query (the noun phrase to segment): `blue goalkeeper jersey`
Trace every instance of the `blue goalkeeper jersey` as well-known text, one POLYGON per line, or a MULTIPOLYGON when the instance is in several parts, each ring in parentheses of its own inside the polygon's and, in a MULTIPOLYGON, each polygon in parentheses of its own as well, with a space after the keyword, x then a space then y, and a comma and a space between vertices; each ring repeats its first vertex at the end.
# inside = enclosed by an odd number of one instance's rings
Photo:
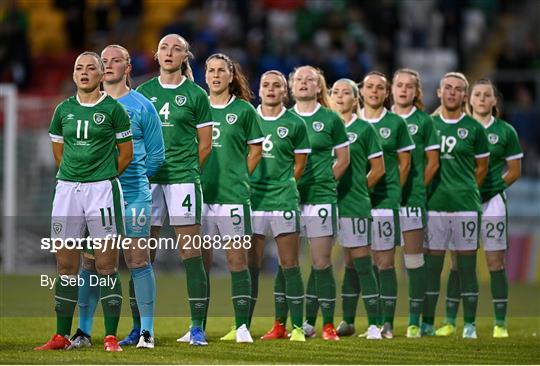
POLYGON ((157 172, 164 160, 164 145, 161 124, 159 116, 152 103, 141 94, 134 90, 130 90, 130 92, 117 100, 126 109, 131 121, 131 129, 133 136, 133 159, 128 167, 120 177, 120 180, 124 196, 141 198, 146 200, 151 198, 148 177, 153 176, 157 172))

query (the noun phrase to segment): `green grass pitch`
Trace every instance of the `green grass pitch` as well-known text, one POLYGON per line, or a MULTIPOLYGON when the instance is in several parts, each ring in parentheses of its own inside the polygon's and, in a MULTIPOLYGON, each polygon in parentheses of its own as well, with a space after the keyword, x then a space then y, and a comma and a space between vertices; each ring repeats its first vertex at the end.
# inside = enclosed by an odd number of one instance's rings
MULTIPOLYGON (((369 341, 355 337, 345 338, 338 342, 325 342, 320 337, 320 318, 317 325, 318 337, 299 344, 284 340, 263 342, 258 339, 272 324, 273 307, 271 278, 262 278, 252 332, 255 344, 239 344, 219 341, 219 337, 225 334, 233 323, 229 292, 230 286, 228 277, 212 277, 212 291, 210 315, 207 330, 209 341, 209 347, 196 347, 177 343, 176 339, 186 331, 189 324, 184 277, 159 273, 158 277, 158 294, 156 327, 156 348, 152 350, 142 350, 126 347, 122 353, 110 354, 102 350, 103 325, 99 309, 94 328, 94 346, 88 349, 72 351, 58 351, 36 352, 32 348, 45 342, 55 329, 51 290, 39 286, 39 275, 0 277, 0 364, 20 363, 31 364, 204 364, 271 364, 275 363, 330 364, 540 364, 540 291, 537 285, 510 285, 509 327, 510 339, 495 339, 491 338, 492 324, 489 286, 481 286, 481 299, 479 307, 478 340, 464 340, 457 336, 448 338, 426 338, 411 340, 405 338, 407 302, 405 284, 400 284, 395 335, 393 340, 369 341)), ((125 336, 130 329, 129 307, 124 299, 124 317, 120 321, 119 336, 125 336)), ((363 330, 366 323, 361 303, 356 324, 358 329, 363 330)), ((444 302, 439 300, 438 324, 443 314, 444 302)), ((338 296, 336 323, 341 319, 339 314, 341 303, 338 296)), ((127 284, 127 275, 123 274, 124 283, 127 284)), ((462 322, 458 321, 459 335, 462 322)), ((126 295, 127 286, 123 286, 126 295)))

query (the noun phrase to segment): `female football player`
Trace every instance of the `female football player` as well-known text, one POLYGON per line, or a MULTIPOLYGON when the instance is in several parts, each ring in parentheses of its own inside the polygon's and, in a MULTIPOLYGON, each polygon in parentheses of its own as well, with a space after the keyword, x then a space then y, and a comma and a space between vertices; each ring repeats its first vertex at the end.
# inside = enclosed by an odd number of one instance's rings
POLYGON ((176 34, 168 34, 160 40, 156 54, 160 69, 159 76, 142 84, 137 90, 153 103, 160 116, 165 146, 165 161, 157 173, 150 179, 152 194, 152 222, 151 237, 158 237, 165 218, 166 211, 168 211, 170 223, 173 227, 178 238, 180 256, 184 262, 191 314, 190 344, 197 346, 207 346, 206 336, 203 329, 207 305, 207 279, 202 260, 200 247, 194 244, 200 239, 200 228, 202 205, 202 194, 200 182, 200 171, 209 156, 212 146, 212 117, 208 97, 205 91, 193 82, 189 59, 191 55, 188 42, 182 37, 176 34))
POLYGON ((372 124, 380 139, 384 156, 385 174, 374 187, 370 194, 373 207, 371 214, 373 216, 372 229, 373 240, 371 248, 379 274, 380 302, 380 309, 382 326, 381 333, 382 337, 389 339, 393 338, 393 324, 397 295, 397 282, 394 262, 395 246, 400 244, 399 214, 401 190, 407 180, 410 168, 411 152, 414 148, 414 144, 409 134, 406 122, 400 117, 387 109, 390 90, 390 84, 385 75, 378 72, 369 72, 364 79, 360 89, 363 105, 359 118, 372 124))
MULTIPOLYGON (((311 151, 305 122, 295 114, 287 110, 284 105, 287 97, 287 82, 283 74, 278 71, 272 70, 266 72, 261 76, 259 94, 262 103, 257 109, 261 119, 262 130, 264 135, 262 159, 251 177, 251 199, 253 211, 253 233, 252 246, 249 252, 249 265, 252 269, 252 298, 256 299, 258 292, 258 271, 261 267, 266 235, 269 230, 276 240, 280 263, 285 281, 284 293, 291 316, 293 328, 290 341, 306 341, 302 327, 304 298, 304 290, 299 265, 299 195, 296 184, 300 179, 306 166, 307 156, 311 151)), ((262 339, 287 338, 286 325, 276 318, 274 326, 262 339)), ((253 299, 252 306, 256 303, 253 299)))
POLYGON ((340 179, 349 163, 349 144, 343 123, 337 114, 329 108, 330 102, 325 79, 321 71, 311 66, 302 66, 292 72, 289 79, 289 84, 296 103, 291 111, 305 120, 312 152, 309 156, 304 174, 298 184, 300 196, 301 223, 302 235, 309 238, 312 261, 312 268, 308 281, 306 296, 306 320, 304 330, 307 336, 315 336, 315 323, 319 304, 323 317, 323 326, 322 337, 326 340, 339 340, 333 324, 336 292, 336 287, 331 260, 331 253, 334 239, 337 235, 337 204, 336 181, 340 179))
POLYGON ((374 129, 372 125, 358 118, 359 92, 357 85, 351 79, 340 79, 332 86, 331 95, 334 108, 340 115, 345 124, 347 134, 350 144, 350 164, 338 185, 338 203, 340 219, 339 223, 340 243, 344 248, 345 260, 345 274, 342 291, 343 320, 337 330, 339 335, 350 336, 355 333, 354 323, 360 287, 368 319, 367 339, 382 339, 377 323, 379 303, 379 293, 372 263, 370 250, 371 242, 371 203, 369 193, 385 173, 382 147, 374 129))
MULTIPOLYGON (((101 300, 104 311, 106 337, 104 341, 105 351, 121 351, 116 335, 122 300, 121 286, 117 275, 118 249, 112 247, 112 237, 124 234, 123 203, 122 191, 117 177, 126 169, 133 157, 133 148, 129 117, 122 106, 99 88, 104 75, 104 66, 100 56, 92 52, 83 52, 75 61, 73 79, 77 87, 76 95, 65 100, 57 106, 49 129, 55 161, 59 169, 57 175, 58 182, 56 187, 52 211, 51 237, 64 240, 82 239, 87 229, 94 242, 96 268, 99 275, 101 300)), ((64 349, 68 347, 73 315, 78 297, 78 285, 77 276, 79 272, 80 246, 74 249, 64 246, 56 253, 58 276, 55 288, 55 308, 57 315, 57 330, 52 339, 35 350, 64 349)))
MULTIPOLYGON (((251 278, 248 270, 246 240, 252 234, 251 227, 249 177, 261 159, 263 135, 261 130, 259 117, 255 109, 250 104, 253 94, 239 64, 233 61, 226 55, 219 53, 210 56, 205 63, 206 69, 205 78, 209 90, 212 116, 214 123, 212 141, 213 151, 206 164, 201 178, 204 197, 202 233, 212 237, 212 241, 221 242, 230 246, 225 251, 228 265, 231 275, 233 307, 235 312, 235 325, 228 334, 220 339, 224 340, 234 340, 239 343, 249 343, 254 342, 248 329, 251 298, 251 278), (231 245, 235 243, 242 243, 242 245, 231 245)), ((212 256, 212 248, 203 251, 207 273, 209 273, 212 256)))
POLYGON ((411 152, 411 166, 408 179, 402 191, 400 214, 400 227, 403 238, 404 262, 407 269, 409 284, 409 324, 406 335, 409 338, 420 338, 420 317, 423 307, 427 279, 425 273, 423 249, 423 244, 426 208, 426 188, 433 178, 439 166, 439 152, 440 146, 437 135, 433 127, 433 122, 430 116, 423 111, 422 91, 420 76, 417 71, 409 69, 399 69, 394 73, 392 87, 392 111, 406 120, 409 132, 416 147, 411 152))
MULTIPOLYGON (((423 314, 422 331, 423 335, 431 335, 435 333, 433 328, 435 312, 440 286, 440 275, 443 267, 445 250, 451 250, 455 282, 449 284, 448 294, 456 293, 453 297, 456 309, 461 297, 463 301, 465 323, 462 338, 477 339, 475 320, 478 298, 478 284, 476 272, 476 255, 479 243, 481 200, 478 186, 482 185, 488 170, 489 149, 486 134, 483 127, 465 113, 469 83, 462 73, 452 72, 444 75, 440 82, 440 86, 437 92, 441 102, 439 113, 433 117, 434 125, 441 140, 440 167, 429 189, 427 206, 428 210, 427 234, 424 245, 427 249, 427 274, 428 280, 423 314)), ((436 335, 447 336, 456 333, 455 318, 449 313, 444 326, 438 329, 436 335)))

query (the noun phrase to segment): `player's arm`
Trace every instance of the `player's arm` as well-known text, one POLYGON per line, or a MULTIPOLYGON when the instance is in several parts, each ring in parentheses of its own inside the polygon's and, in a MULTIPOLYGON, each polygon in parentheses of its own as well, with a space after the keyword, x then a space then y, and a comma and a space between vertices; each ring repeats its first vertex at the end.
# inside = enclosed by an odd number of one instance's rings
POLYGON ((410 171, 411 161, 411 155, 410 151, 403 151, 398 153, 399 174, 400 180, 400 184, 402 188, 405 184, 407 180, 410 171))
POLYGON ((488 172, 489 156, 485 156, 487 157, 482 157, 476 158, 476 163, 475 176, 476 182, 479 188, 482 185, 488 172))
POLYGON ((145 109, 146 123, 142 125, 144 139, 145 149, 147 153, 145 163, 148 177, 151 177, 156 174, 164 161, 165 157, 164 152, 164 143, 160 118, 152 104, 145 109))
POLYGON ((117 159, 118 175, 121 175, 128 166, 132 160, 133 156, 133 144, 132 139, 124 142, 119 143, 116 145, 119 153, 117 159))
POLYGON ((382 151, 380 154, 369 159, 370 166, 370 170, 367 175, 367 186, 370 191, 379 181, 383 177, 385 173, 385 168, 383 156, 382 151))
POLYGON ((247 162, 248 174, 251 175, 260 161, 262 157, 262 143, 251 143, 253 144, 248 144, 248 149, 247 162))
POLYGON ((198 149, 199 163, 202 170, 206 161, 211 152, 212 148, 212 125, 206 125, 208 126, 201 127, 197 129, 198 141, 199 141, 198 145, 198 149))
POLYGON ((336 181, 342 177, 350 163, 349 145, 334 149, 335 157, 335 162, 333 166, 333 173, 336 181))
POLYGON ((426 164, 424 172, 424 185, 427 186, 429 185, 434 177, 440 166, 439 155, 439 149, 432 149, 434 150, 429 150, 425 152, 426 160, 426 164))
POLYGON ((61 160, 63 155, 64 145, 63 143, 55 142, 53 140, 52 144, 52 148, 53 154, 55 161, 57 169, 58 168, 60 167, 61 160))
POLYGON ((503 175, 503 179, 507 187, 509 187, 521 177, 521 159, 514 159, 510 160, 507 160, 507 165, 508 169, 503 175))
POLYGON ((294 176, 296 181, 299 181, 305 169, 305 168, 307 161, 308 154, 306 153, 295 153, 294 164, 294 176))

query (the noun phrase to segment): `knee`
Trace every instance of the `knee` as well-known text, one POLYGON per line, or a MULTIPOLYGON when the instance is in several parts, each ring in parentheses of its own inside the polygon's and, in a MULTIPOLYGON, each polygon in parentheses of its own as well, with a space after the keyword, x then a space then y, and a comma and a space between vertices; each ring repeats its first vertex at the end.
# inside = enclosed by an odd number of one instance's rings
POLYGON ((229 270, 235 272, 243 271, 243 270, 247 269, 247 261, 243 258, 236 257, 232 258, 228 258, 227 261, 229 270))
POLYGON ((498 271, 503 269, 505 268, 504 259, 504 258, 495 257, 493 258, 488 257, 487 259, 487 263, 488 269, 490 272, 498 271))
POLYGON ((323 270, 330 266, 330 258, 324 257, 320 258, 317 258, 313 259, 312 265, 315 270, 323 270))
POLYGON ((141 257, 137 258, 135 258, 131 257, 130 259, 126 258, 126 264, 129 269, 132 269, 144 267, 149 264, 149 262, 148 258, 141 257))
POLYGON ((390 256, 388 257, 385 256, 383 257, 378 258, 376 265, 379 270, 385 270, 390 269, 394 267, 394 260, 393 256, 390 256))
POLYGON ((296 258, 290 257, 292 258, 281 258, 280 261, 281 267, 284 269, 290 268, 298 266, 298 261, 296 258))
POLYGON ((118 269, 116 263, 115 263, 111 261, 107 261, 101 262, 96 260, 95 266, 98 273, 98 274, 103 275, 109 275, 113 274, 118 271, 116 270, 118 269))
POLYGON ((94 259, 88 258, 87 257, 83 255, 82 266, 83 269, 87 271, 94 272, 96 271, 95 263, 94 259))
POLYGON ((66 263, 58 263, 57 266, 57 270, 59 275, 77 275, 79 270, 78 265, 74 264, 66 263))

